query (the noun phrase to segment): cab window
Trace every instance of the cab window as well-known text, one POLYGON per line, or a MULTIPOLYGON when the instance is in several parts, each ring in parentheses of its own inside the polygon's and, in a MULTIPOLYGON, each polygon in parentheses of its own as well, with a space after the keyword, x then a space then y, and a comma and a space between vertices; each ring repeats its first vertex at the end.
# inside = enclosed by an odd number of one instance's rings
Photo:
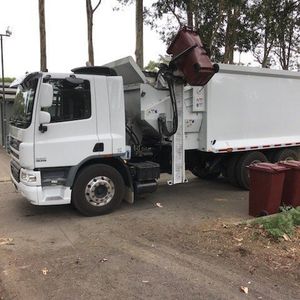
POLYGON ((53 102, 52 106, 44 110, 49 112, 51 116, 51 123, 70 121, 85 119, 89 118, 91 115, 91 103, 90 82, 87 80, 81 80, 81 83, 77 83, 75 84, 65 79, 48 79, 43 80, 53 86, 53 102))

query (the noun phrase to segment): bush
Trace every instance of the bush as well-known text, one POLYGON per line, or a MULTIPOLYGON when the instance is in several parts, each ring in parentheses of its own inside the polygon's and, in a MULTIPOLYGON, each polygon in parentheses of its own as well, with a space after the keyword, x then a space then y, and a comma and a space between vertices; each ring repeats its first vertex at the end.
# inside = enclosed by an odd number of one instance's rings
POLYGON ((300 224, 300 207, 296 208, 288 209, 287 208, 283 208, 281 213, 274 216, 272 216, 265 218, 258 219, 256 220, 258 224, 261 224, 264 228, 273 238, 277 239, 281 238, 285 233, 289 236, 291 236, 294 232, 295 226, 299 226, 300 224))
POLYGON ((290 212, 292 216, 293 220, 295 226, 300 226, 300 206, 295 209, 291 209, 290 212))

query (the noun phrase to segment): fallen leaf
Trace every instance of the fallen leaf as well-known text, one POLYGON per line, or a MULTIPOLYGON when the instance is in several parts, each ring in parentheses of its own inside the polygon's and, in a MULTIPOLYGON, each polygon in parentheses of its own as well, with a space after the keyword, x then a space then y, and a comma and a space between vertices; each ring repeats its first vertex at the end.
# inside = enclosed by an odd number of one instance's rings
POLYGON ((41 270, 43 274, 43 275, 47 275, 49 271, 46 267, 41 270))
POLYGON ((201 231, 205 233, 206 232, 217 231, 217 229, 206 229, 201 231))
POLYGON ((290 241, 291 240, 289 236, 287 234, 283 234, 283 236, 282 236, 285 241, 290 241))
POLYGON ((251 266, 249 269, 249 272, 252 274, 255 272, 256 268, 255 266, 251 266))
POLYGON ((14 245, 13 240, 13 238, 0 238, 0 245, 14 245))
POLYGON ((155 205, 160 208, 163 208, 163 205, 161 203, 157 202, 155 205))
POLYGON ((240 289, 243 293, 248 294, 249 290, 248 287, 241 286, 240 289))
POLYGON ((227 202, 228 200, 229 199, 221 198, 216 198, 213 200, 220 202, 227 202))
POLYGON ((234 237, 234 241, 235 240, 239 242, 243 241, 243 238, 240 238, 234 237))

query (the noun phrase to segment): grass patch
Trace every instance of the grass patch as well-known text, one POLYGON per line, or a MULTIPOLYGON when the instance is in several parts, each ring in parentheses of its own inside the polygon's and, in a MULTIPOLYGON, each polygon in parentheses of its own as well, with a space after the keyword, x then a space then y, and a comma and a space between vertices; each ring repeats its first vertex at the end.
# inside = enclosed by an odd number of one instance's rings
POLYGON ((282 208, 282 212, 273 216, 271 216, 255 220, 255 223, 258 224, 262 225, 263 227, 267 232, 270 236, 276 239, 282 238, 284 235, 288 235, 290 238, 293 234, 295 229, 295 227, 300 225, 300 207, 296 208, 282 208))

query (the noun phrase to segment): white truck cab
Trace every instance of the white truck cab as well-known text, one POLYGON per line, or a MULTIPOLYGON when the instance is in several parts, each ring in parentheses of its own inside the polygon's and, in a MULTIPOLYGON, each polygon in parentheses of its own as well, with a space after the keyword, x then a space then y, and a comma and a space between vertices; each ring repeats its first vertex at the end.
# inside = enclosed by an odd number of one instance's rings
MULTIPOLYGON (((125 136, 125 117, 123 83, 121 76, 74 74, 39 73, 28 74, 19 85, 14 106, 14 116, 11 121, 10 137, 11 163, 11 172, 13 182, 17 188, 33 205, 66 204, 71 202, 72 187, 78 170, 87 163, 100 163, 102 159, 113 161, 113 164, 122 164, 126 153, 125 136)), ((100 192, 100 186, 105 194, 106 190, 111 190, 111 194, 107 199, 113 194, 113 183, 108 179, 104 177, 97 180, 98 190, 93 182, 91 192, 100 192)))

